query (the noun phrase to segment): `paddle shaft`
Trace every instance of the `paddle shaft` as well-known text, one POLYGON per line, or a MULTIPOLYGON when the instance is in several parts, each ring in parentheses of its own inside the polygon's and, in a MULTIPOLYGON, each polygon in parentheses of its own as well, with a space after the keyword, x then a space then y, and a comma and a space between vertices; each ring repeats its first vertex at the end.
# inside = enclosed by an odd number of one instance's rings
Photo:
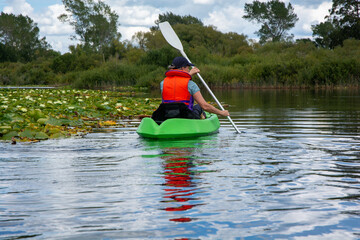
MULTIPOLYGON (((185 58, 190 62, 191 62, 185 53, 181 42, 177 35, 171 26, 166 20, 165 22, 159 23, 159 27, 166 41, 172 46, 180 51, 180 52, 183 56, 185 58)), ((218 105, 221 110, 225 110, 224 109, 216 97, 206 83, 199 73, 197 73, 197 75, 218 105)), ((227 116, 228 119, 235 129, 237 133, 241 133, 240 132, 230 117, 231 116, 227 116)))
MULTIPOLYGON (((221 110, 225 110, 214 94, 205 81, 198 72, 197 75, 203 84, 215 101, 221 110)), ((227 116, 228 119, 233 126, 237 133, 241 133, 235 124, 232 120, 230 116, 227 116)), ((189 58, 187 56, 185 52, 181 50, 179 50, 183 56, 185 58, 190 62, 191 62, 189 58)))

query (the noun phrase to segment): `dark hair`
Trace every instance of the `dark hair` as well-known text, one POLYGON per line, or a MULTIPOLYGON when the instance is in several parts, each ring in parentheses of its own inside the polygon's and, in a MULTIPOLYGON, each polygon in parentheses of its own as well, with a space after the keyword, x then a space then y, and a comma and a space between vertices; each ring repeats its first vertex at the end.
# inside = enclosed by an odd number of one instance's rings
POLYGON ((171 70, 176 69, 177 69, 175 65, 172 64, 167 67, 171 70))

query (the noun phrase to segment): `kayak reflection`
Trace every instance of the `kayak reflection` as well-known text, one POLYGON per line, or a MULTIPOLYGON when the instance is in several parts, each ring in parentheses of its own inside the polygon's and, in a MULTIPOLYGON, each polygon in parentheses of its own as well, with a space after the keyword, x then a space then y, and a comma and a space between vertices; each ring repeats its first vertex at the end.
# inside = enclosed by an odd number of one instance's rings
POLYGON ((146 149, 160 151, 155 155, 147 155, 144 157, 160 157, 161 161, 161 175, 163 179, 163 195, 160 201, 163 206, 160 209, 167 212, 169 216, 169 221, 186 223, 201 218, 200 211, 198 207, 206 204, 206 199, 200 198, 205 195, 204 183, 205 179, 200 176, 204 173, 214 172, 206 166, 212 164, 211 160, 202 158, 204 152, 208 152, 207 149, 212 148, 218 144, 218 139, 216 135, 209 135, 201 137, 190 139, 165 140, 141 139, 143 145, 147 147, 146 149))
MULTIPOLYGON (((181 213, 191 209, 195 206, 200 204, 189 204, 190 201, 195 200, 200 200, 193 197, 193 195, 197 193, 198 190, 194 181, 194 175, 191 169, 194 165, 191 157, 189 157, 191 153, 190 149, 172 148, 168 148, 163 150, 165 155, 161 158, 165 160, 163 163, 165 184, 164 182, 165 190, 164 199, 162 202, 168 203, 172 205, 164 208, 165 211, 181 213)), ((181 217, 171 218, 170 221, 179 222, 191 222, 193 218, 182 216, 181 217)))

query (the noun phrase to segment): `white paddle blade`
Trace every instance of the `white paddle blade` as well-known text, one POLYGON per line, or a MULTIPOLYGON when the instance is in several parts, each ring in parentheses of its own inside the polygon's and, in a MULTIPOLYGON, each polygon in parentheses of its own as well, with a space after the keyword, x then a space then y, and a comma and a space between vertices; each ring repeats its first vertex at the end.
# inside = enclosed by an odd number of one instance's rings
POLYGON ((168 43, 173 47, 177 49, 182 52, 183 52, 183 47, 180 40, 171 26, 166 20, 165 22, 159 23, 159 27, 162 34, 168 43))

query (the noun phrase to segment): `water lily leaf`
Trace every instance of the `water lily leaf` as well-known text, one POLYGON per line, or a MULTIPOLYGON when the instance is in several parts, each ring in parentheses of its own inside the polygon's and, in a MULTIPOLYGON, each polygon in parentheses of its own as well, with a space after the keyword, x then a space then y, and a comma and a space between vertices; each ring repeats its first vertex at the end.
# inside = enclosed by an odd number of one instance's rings
POLYGON ((113 126, 118 124, 114 121, 108 120, 110 121, 105 121, 100 123, 101 125, 106 126, 113 126))
POLYGON ((12 123, 12 129, 16 131, 20 131, 23 127, 22 126, 19 122, 14 122, 16 123, 12 123))
POLYGON ((12 122, 20 122, 24 121, 24 118, 18 115, 17 115, 12 118, 12 122))
POLYGON ((10 140, 14 137, 17 137, 18 135, 19 134, 15 131, 12 131, 6 134, 1 138, 4 140, 10 140))
POLYGON ((50 119, 48 118, 40 118, 37 120, 37 124, 38 123, 42 125, 46 125, 46 122, 50 119))
POLYGON ((36 121, 41 118, 45 118, 45 116, 40 109, 34 109, 36 110, 31 110, 28 112, 28 116, 29 116, 35 121, 36 121))
POLYGON ((71 126, 83 126, 84 125, 84 121, 81 119, 77 119, 79 120, 73 120, 72 119, 71 126))
POLYGON ((26 129, 18 135, 21 137, 30 139, 34 138, 34 135, 37 134, 29 129, 26 129))
POLYGON ((47 133, 49 134, 53 134, 61 132, 61 130, 57 128, 53 127, 47 127, 52 125, 47 125, 46 128, 45 127, 47 133))
POLYGON ((8 130, 13 128, 10 126, 0 126, 0 130, 8 130))
POLYGON ((44 140, 49 138, 49 137, 46 133, 42 132, 38 132, 36 133, 34 138, 40 140, 44 140))
POLYGON ((62 124, 62 122, 58 119, 51 117, 44 123, 55 126, 61 126, 62 124))
POLYGON ((50 136, 51 139, 64 138, 65 138, 65 135, 59 132, 57 133, 56 133, 50 136))
POLYGON ((1 121, 5 122, 6 120, 6 122, 11 121, 12 121, 12 118, 10 114, 2 114, 4 115, 0 115, 0 121, 1 121))
POLYGON ((25 113, 28 112, 27 108, 23 107, 20 107, 19 109, 20 111, 25 113))
POLYGON ((62 118, 64 119, 59 119, 59 121, 60 121, 62 126, 72 126, 73 121, 69 119, 66 119, 62 118))
POLYGON ((1 136, 5 134, 6 134, 12 130, 12 127, 10 126, 0 126, 0 132, 1 136))
POLYGON ((79 90, 66 90, 62 89, 37 91, 37 90, 0 90, 0 96, 1 100, 0 107, 0 126, 7 126, 0 129, 0 138, 3 139, 5 134, 10 141, 13 136, 17 137, 21 133, 22 137, 22 141, 32 140, 36 137, 42 138, 46 138, 46 136, 38 132, 42 132, 50 138, 53 134, 56 137, 68 137, 80 133, 86 134, 91 128, 105 126, 111 126, 121 117, 130 117, 141 114, 151 114, 157 107, 162 99, 150 99, 134 98, 134 92, 130 90, 125 92, 107 91, 79 90), (28 128, 28 132, 23 130, 28 128))
POLYGON ((98 110, 111 110, 112 108, 107 105, 97 104, 96 106, 98 110))

